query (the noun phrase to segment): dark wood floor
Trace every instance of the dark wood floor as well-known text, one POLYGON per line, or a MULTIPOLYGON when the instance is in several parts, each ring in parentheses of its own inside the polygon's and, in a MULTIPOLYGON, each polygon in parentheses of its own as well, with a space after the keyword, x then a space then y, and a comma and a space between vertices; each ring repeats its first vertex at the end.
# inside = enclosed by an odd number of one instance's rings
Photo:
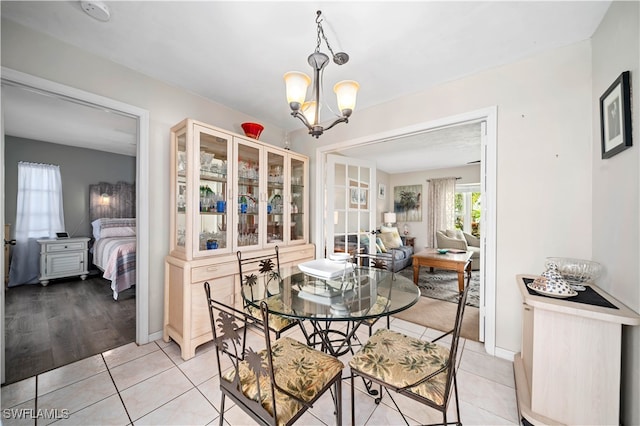
POLYGON ((9 288, 5 294, 5 329, 6 347, 5 353, 6 385, 131 342, 135 341, 136 319, 135 287, 120 293, 117 301, 113 300, 110 282, 98 276, 92 276, 83 281, 78 279, 53 280, 45 287, 39 285, 25 285, 9 288))

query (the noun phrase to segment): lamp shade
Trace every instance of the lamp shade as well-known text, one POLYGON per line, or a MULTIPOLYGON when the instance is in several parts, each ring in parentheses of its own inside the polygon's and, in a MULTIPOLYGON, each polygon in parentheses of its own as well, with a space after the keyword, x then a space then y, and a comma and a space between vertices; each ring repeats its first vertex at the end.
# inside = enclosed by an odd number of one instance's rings
POLYGON ((336 94, 338 106, 343 115, 349 116, 355 108, 357 92, 359 88, 359 84, 357 82, 350 80, 346 80, 337 83, 334 87, 334 91, 336 94))
POLYGON ((307 121, 312 125, 317 123, 316 118, 316 101, 308 101, 303 104, 301 110, 307 121))
POLYGON ((310 77, 303 73, 294 71, 285 73, 284 78, 286 86, 286 91, 287 101, 293 110, 295 105, 298 110, 304 102, 306 97, 307 89, 311 82, 310 77))
POLYGON ((396 213, 392 212, 387 212, 383 214, 384 220, 383 218, 384 222, 388 224, 391 224, 396 222, 396 213))

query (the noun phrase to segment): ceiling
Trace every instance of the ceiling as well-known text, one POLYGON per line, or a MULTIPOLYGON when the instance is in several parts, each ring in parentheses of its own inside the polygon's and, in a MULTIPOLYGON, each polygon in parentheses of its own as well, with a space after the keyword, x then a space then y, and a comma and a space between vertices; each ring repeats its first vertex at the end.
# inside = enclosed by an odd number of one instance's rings
MULTIPOLYGON (((306 57, 316 48, 315 11, 323 10, 325 32, 334 51, 346 51, 351 60, 342 67, 330 62, 325 72, 324 86, 329 88, 342 79, 356 79, 361 85, 352 121, 358 120, 358 111, 452 80, 515 61, 542 51, 589 39, 609 7, 610 1, 491 2, 423 1, 400 2, 248 1, 127 1, 107 2, 112 17, 107 23, 88 17, 77 1, 1 1, 1 16, 152 77, 255 117, 266 126, 273 125, 288 131, 300 129, 302 124, 291 117, 284 93, 283 74, 291 69, 311 73, 306 57)), ((25 122, 34 132, 34 117, 19 124, 10 118, 34 110, 15 98, 15 91, 4 104, 6 133, 21 136, 25 122)), ((479 159, 479 147, 464 139, 435 151, 443 155, 479 159), (466 149, 471 150, 467 156, 460 154, 466 149)), ((109 123, 107 138, 121 138, 123 127, 109 123)), ((431 147, 427 139, 410 140, 415 150, 431 147)), ((329 107, 335 109, 332 90, 326 90, 329 107)), ((332 112, 323 110, 320 117, 329 120, 332 112)), ((431 151, 430 157, 437 163, 437 155, 431 151)), ((398 146, 384 144, 396 152, 398 146)), ((460 130, 461 137, 466 138, 467 132, 460 130)), ((447 134, 448 141, 458 135, 447 134)))

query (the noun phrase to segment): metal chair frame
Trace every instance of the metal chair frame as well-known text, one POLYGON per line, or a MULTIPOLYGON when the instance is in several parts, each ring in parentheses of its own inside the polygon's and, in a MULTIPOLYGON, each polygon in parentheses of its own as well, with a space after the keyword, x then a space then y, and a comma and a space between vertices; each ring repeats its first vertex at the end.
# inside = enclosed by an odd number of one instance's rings
MULTIPOLYGON (((378 384, 383 387, 402 416, 408 426, 408 422, 393 398, 389 390, 408 397, 424 404, 441 412, 443 416, 443 425, 453 424, 461 425, 457 382, 456 373, 457 369, 456 365, 458 345, 469 286, 469 280, 467 280, 467 284, 459 297, 455 323, 452 333, 452 339, 447 362, 443 367, 425 377, 421 377, 413 383, 402 387, 396 387, 351 367, 351 393, 352 425, 355 424, 354 396, 354 377, 359 376, 378 384), (442 404, 438 404, 429 399, 413 393, 410 389, 430 380, 442 372, 446 372, 447 376, 446 381, 445 393, 442 404), (447 422, 447 409, 450 398, 452 387, 454 392, 456 407, 457 421, 454 423, 447 422)), ((381 401, 382 393, 375 401, 377 405, 381 401)))
POLYGON ((300 403, 302 407, 285 425, 291 425, 324 394, 333 387, 332 397, 336 408, 336 424, 341 425, 342 417, 341 389, 342 371, 338 372, 317 394, 312 400, 306 401, 293 394, 282 387, 276 382, 268 323, 269 319, 269 312, 265 302, 261 303, 262 323, 264 334, 267 361, 266 368, 260 355, 251 348, 246 349, 245 344, 248 327, 256 326, 255 320, 253 316, 211 298, 211 291, 209 283, 205 281, 204 288, 206 295, 214 342, 217 353, 216 359, 218 372, 220 379, 221 399, 219 425, 223 426, 224 422, 225 400, 227 396, 257 422, 263 425, 278 425, 276 398, 276 391, 283 393, 300 403), (247 362, 249 370, 256 375, 256 383, 260 380, 261 376, 268 375, 270 380, 270 394, 261 396, 258 389, 258 400, 251 399, 243 393, 240 379, 239 366, 242 361, 247 362), (223 375, 227 370, 223 371, 221 360, 227 358, 236 372, 233 381, 222 379, 223 375), (265 409, 261 401, 269 397, 273 408, 273 414, 265 409))
MULTIPOLYGON (((249 287, 249 294, 254 298, 254 287, 259 277, 253 273, 244 276, 243 267, 246 273, 248 268, 252 270, 251 266, 258 265, 258 272, 263 279, 268 280, 281 280, 279 256, 278 246, 276 246, 273 253, 245 258, 242 257, 242 252, 237 250, 237 255, 242 292, 244 296, 245 287, 249 287)), ((290 324, 280 329, 269 327, 269 330, 275 334, 276 339, 280 338, 282 333, 298 325, 299 325, 307 339, 307 332, 300 320, 291 320, 290 324)), ((259 328, 262 328, 262 319, 254 316, 255 320, 253 324, 257 324, 259 328)), ((250 304, 243 296, 243 306, 245 309, 249 308, 250 304)), ((265 283, 265 289, 268 284, 265 283)))
MULTIPOLYGON (((383 253, 370 254, 364 253, 354 253, 354 263, 361 265, 363 259, 369 260, 369 267, 384 270, 390 270, 392 274, 392 280, 395 280, 395 258, 392 252, 391 255, 391 267, 389 268, 386 263, 389 259, 388 255, 382 257, 383 253)), ((366 321, 364 323, 368 328, 369 337, 372 337, 373 327, 380 318, 375 318, 374 320, 366 321)), ((386 315, 387 328, 390 328, 390 316, 386 315)))

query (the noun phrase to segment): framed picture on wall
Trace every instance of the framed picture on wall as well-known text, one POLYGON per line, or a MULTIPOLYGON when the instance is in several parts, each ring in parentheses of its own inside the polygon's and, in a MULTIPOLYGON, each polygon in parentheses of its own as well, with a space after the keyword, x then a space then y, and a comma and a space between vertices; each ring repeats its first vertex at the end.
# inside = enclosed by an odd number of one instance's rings
POLYGON ((378 187, 378 199, 385 199, 386 195, 386 185, 384 184, 379 184, 378 187))
POLYGON ((602 159, 607 159, 627 149, 632 146, 631 121, 630 78, 630 71, 625 71, 620 75, 600 98, 601 144, 602 142, 602 159))
POLYGON ((422 212, 421 199, 422 185, 410 185, 408 186, 398 186, 394 187, 394 212, 396 212, 397 222, 409 222, 413 221, 422 222, 422 212))

